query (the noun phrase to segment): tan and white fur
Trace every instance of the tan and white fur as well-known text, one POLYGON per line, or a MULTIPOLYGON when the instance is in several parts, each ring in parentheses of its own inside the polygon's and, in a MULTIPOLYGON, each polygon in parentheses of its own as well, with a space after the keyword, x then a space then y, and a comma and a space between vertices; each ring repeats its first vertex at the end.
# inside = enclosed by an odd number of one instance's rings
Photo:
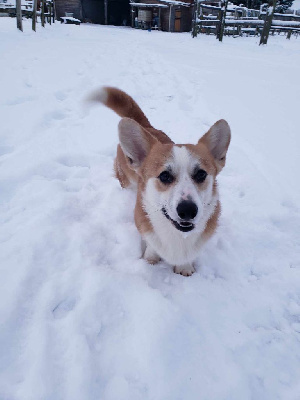
POLYGON ((119 124, 119 141, 115 163, 115 173, 123 188, 132 187, 137 188, 137 197, 135 209, 135 222, 145 244, 144 258, 153 265, 162 259, 174 267, 174 272, 187 276, 195 272, 194 262, 203 244, 212 236, 216 229, 221 208, 219 198, 216 177, 225 165, 227 151, 229 146, 231 135, 228 123, 224 120, 218 120, 196 144, 175 144, 165 133, 152 127, 145 115, 133 99, 121 90, 109 87, 105 87, 90 96, 90 100, 102 103, 113 110, 122 118, 119 124))

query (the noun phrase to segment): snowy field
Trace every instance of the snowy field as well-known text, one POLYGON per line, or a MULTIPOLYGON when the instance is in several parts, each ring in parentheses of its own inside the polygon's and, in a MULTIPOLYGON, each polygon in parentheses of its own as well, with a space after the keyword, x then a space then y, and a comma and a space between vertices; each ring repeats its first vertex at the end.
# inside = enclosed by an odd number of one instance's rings
POLYGON ((222 45, 213 37, 201 36, 192 40, 189 34, 174 34, 90 25, 73 26, 56 24, 31 33, 29 22, 24 21, 24 33, 17 32, 14 20, 0 18, 0 110, 1 132, 0 149, 1 207, 0 262, 1 268, 0 291, 0 400, 300 400, 300 184, 299 171, 300 137, 300 40, 271 37, 267 47, 259 47, 257 38, 225 38, 222 45), (218 179, 223 209, 218 232, 199 257, 196 273, 190 279, 174 274, 170 266, 163 263, 152 267, 141 260, 140 240, 133 221, 134 194, 120 188, 112 173, 119 117, 101 106, 88 110, 82 101, 90 91, 105 84, 120 87, 135 98, 155 127, 163 130, 177 142, 196 142, 218 118, 226 118, 233 129, 227 164, 218 179))

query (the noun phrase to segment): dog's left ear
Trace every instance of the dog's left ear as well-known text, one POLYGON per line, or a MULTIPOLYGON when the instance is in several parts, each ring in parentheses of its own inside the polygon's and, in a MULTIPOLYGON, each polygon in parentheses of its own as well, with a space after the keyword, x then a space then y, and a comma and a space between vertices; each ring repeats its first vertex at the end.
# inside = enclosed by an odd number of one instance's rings
POLYGON ((219 173, 225 165, 226 158, 226 154, 230 143, 231 137, 231 133, 230 128, 228 124, 225 120, 221 119, 214 124, 204 136, 200 139, 198 143, 204 144, 209 150, 215 159, 218 171, 219 173))

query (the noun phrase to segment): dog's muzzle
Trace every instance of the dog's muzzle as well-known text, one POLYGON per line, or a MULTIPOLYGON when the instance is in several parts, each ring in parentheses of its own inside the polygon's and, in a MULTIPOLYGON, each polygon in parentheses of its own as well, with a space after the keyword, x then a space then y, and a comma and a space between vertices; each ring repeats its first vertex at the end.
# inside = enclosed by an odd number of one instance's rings
POLYGON ((195 226, 194 225, 194 224, 189 221, 180 221, 179 223, 171 218, 168 214, 165 208, 162 208, 162 211, 166 218, 172 222, 176 229, 182 232, 189 232, 193 230, 195 226))

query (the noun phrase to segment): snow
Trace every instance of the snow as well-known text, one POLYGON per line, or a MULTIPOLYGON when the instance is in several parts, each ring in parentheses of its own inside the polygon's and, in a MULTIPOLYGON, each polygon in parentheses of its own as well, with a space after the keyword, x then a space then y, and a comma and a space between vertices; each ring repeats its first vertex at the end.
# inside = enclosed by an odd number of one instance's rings
POLYGON ((220 10, 221 8, 220 6, 216 6, 203 4, 201 2, 200 6, 201 4, 201 8, 216 9, 220 10))
POLYGON ((91 25, 54 25, 32 32, 29 21, 24 20, 24 34, 16 30, 15 20, 3 17, 0 21, 1 80, 0 85, 1 146, 0 321, 0 398, 7 400, 183 400, 298 400, 300 391, 300 268, 299 89, 300 40, 271 36, 267 46, 258 46, 259 38, 225 38, 221 44, 213 36, 199 35, 195 40, 188 34, 175 34, 91 25), (101 85, 114 85, 130 93, 141 106, 155 127, 162 129, 177 142, 195 142, 217 119, 226 118, 232 129, 232 138, 226 166, 219 177, 222 211, 219 230, 198 259, 196 272, 190 279, 174 274, 171 267, 163 263, 153 267, 140 259, 140 239, 133 222, 134 193, 120 188, 112 173, 119 117, 104 107, 86 108, 82 99, 101 85))
POLYGON ((59 18, 65 22, 63 23, 67 23, 67 21, 80 22, 78 23, 82 22, 80 20, 73 17, 61 17, 59 18))
POLYGON ((164 4, 155 3, 151 4, 147 3, 140 3, 130 2, 131 7, 132 6, 142 7, 146 7, 150 8, 148 7, 164 8, 168 8, 168 5, 164 4))
POLYGON ((292 3, 291 9, 296 10, 300 10, 300 0, 294 0, 293 5, 292 3))
MULTIPOLYGON (((260 25, 264 25, 264 21, 262 20, 254 19, 256 20, 250 19, 251 20, 245 19, 228 19, 226 18, 225 22, 227 23, 225 24, 229 24, 248 25, 253 25, 257 26, 260 25)), ((273 18, 272 22, 272 26, 274 25, 281 27, 293 27, 297 28, 300 27, 300 21, 290 21, 274 20, 273 18)), ((202 20, 197 20, 198 23, 198 21, 200 22, 202 20)))
POLYGON ((173 5, 179 5, 189 7, 191 6, 191 3, 185 2, 174 0, 160 0, 163 1, 165 3, 167 3, 173 5))

